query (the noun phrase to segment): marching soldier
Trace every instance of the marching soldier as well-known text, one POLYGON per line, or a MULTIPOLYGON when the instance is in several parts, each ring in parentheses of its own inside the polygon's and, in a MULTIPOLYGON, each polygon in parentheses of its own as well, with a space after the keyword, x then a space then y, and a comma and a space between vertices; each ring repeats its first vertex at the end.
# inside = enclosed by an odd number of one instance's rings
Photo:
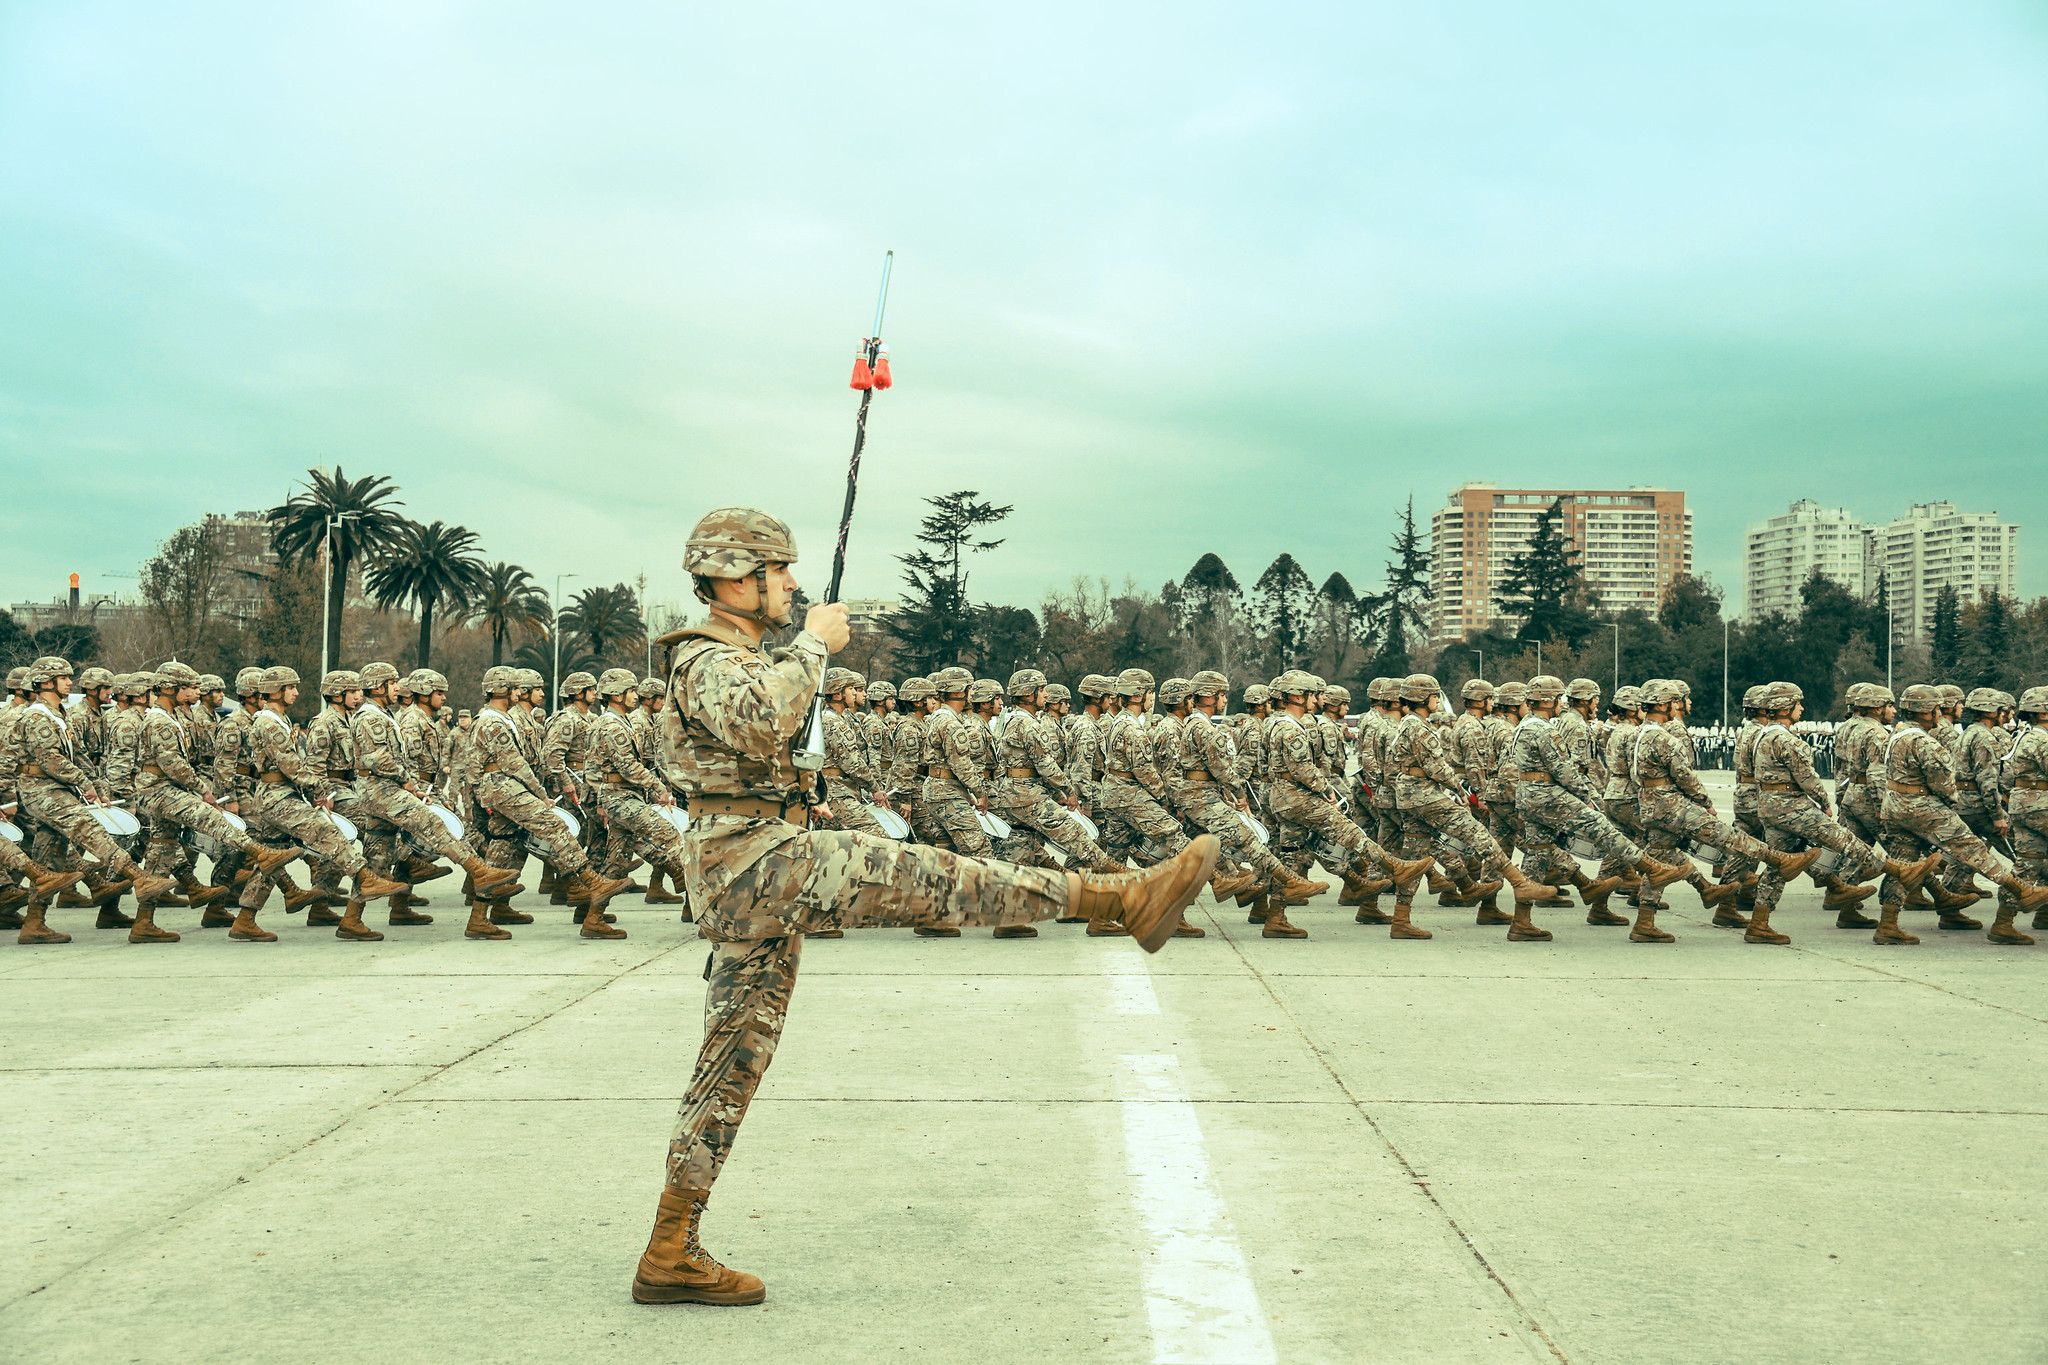
POLYGON ((925 807, 922 792, 925 775, 925 749, 930 714, 934 701, 934 687, 927 678, 913 677, 905 681, 899 690, 899 700, 903 708, 892 736, 890 786, 916 841, 940 847, 943 839, 925 807))
POLYGON ((862 713, 865 678, 851 670, 835 667, 828 669, 824 684, 826 704, 822 716, 825 762, 822 771, 830 815, 818 817, 819 828, 849 829, 880 837, 884 834, 867 803, 870 791, 885 809, 888 803, 881 775, 871 765, 868 741, 857 717, 862 713))
MULTIPOLYGON (((1278 859, 1239 816, 1250 811, 1249 795, 1230 734, 1214 720, 1228 693, 1228 679, 1218 670, 1201 670, 1189 682, 1191 703, 1178 752, 1181 810, 1189 820, 1216 838, 1231 857, 1247 869, 1238 879, 1211 886, 1219 904, 1226 897, 1250 891, 1272 898, 1276 906, 1303 902, 1329 889, 1329 883, 1307 880, 1278 859)), ((1285 921, 1284 910, 1280 915, 1281 926, 1268 936, 1281 938, 1305 935, 1285 921)), ((1274 906, 1268 906, 1264 923, 1271 924, 1274 906)))
MULTIPOLYGON (((616 834, 617 849, 613 849, 613 834, 599 818, 595 794, 588 781, 590 733, 596 722, 593 710, 598 694, 598 678, 580 669, 563 678, 559 688, 561 705, 544 724, 537 767, 547 792, 576 806, 583 814, 582 840, 586 856, 594 866, 605 867, 613 853, 627 849, 631 837, 621 830, 616 834)), ((488 913, 492 923, 502 925, 530 923, 533 917, 510 910, 506 897, 498 897, 488 913)), ((558 886, 549 886, 551 904, 568 904, 567 892, 558 886)), ((587 917, 588 906, 578 906, 572 914, 572 922, 579 924, 587 917)))
POLYGON ((1048 840, 1066 854, 1069 865, 1106 873, 1124 871, 1085 832, 1069 812, 1080 804, 1073 778, 1060 761, 1061 742, 1054 722, 1042 715, 1041 702, 1049 689, 1043 674, 1032 668, 1012 673, 1007 689, 1016 709, 1007 712, 1000 744, 1000 768, 992 800, 1014 831, 1002 852, 1006 860, 1025 866, 1050 867, 1058 866, 1044 848, 1048 840))
MULTIPOLYGON (((2003 788, 2007 796, 2016 870, 2037 886, 2048 879, 2048 686, 2027 689, 2018 700, 2015 713, 2023 728, 2005 766, 2003 788)), ((2048 930, 2048 909, 2035 909, 2032 928, 2048 930)), ((2031 942, 2031 937, 2007 924, 2008 940, 2014 943, 2031 942)))
MULTIPOLYGON (((1599 739, 1606 782, 1594 784, 1602 798, 1598 805, 1617 828, 1632 841, 1640 842, 1647 838, 1641 822, 1640 801, 1629 767, 1638 731, 1642 689, 1629 685, 1618 688, 1609 704, 1610 719, 1599 739)), ((1616 890, 1628 890, 1632 906, 1637 904, 1640 873, 1613 852, 1603 851, 1597 881, 1614 881, 1616 890)), ((1588 897, 1586 923, 1593 926, 1628 926, 1632 920, 1609 909, 1610 892, 1588 897)))
MULTIPOLYGON (((2010 854, 2009 825, 2004 808, 1999 772, 2010 741, 2003 727, 2015 705, 2011 695, 1992 688, 1976 688, 1966 696, 1957 714, 1959 737, 1951 753, 1956 785, 1955 811, 1975 836, 1997 850, 2010 854)), ((1972 875, 1965 866, 1954 873, 1957 889, 1975 889, 1972 875)), ((2011 900, 2009 893, 2000 892, 2000 902, 2011 900)), ((1969 919, 1956 911, 1951 918, 1969 919)), ((1981 927, 1976 921, 1968 927, 1981 927)))
MULTIPOLYGON (((1495 785, 1496 754, 1486 726, 1494 690, 1491 684, 1474 677, 1461 687, 1462 710, 1442 737, 1446 761, 1476 804, 1474 808, 1482 830, 1491 820, 1487 794, 1495 785)), ((1512 925, 1512 917, 1499 909, 1497 888, 1480 900, 1474 923, 1481 926, 1512 925)), ((1512 847, 1495 841, 1504 856, 1512 858, 1512 847)))
POLYGON ((812 930, 851 923, 1025 925, 1071 912, 1123 921, 1148 951, 1158 950, 1213 868, 1217 844, 1207 836, 1152 872, 1109 876, 1017 867, 843 831, 810 830, 787 817, 802 799, 802 781, 790 760, 789 741, 804 724, 829 651, 847 643, 845 608, 838 604, 814 606, 783 660, 771 661, 759 644, 767 629, 787 623, 796 551, 786 526, 758 511, 724 508, 704 518, 691 535, 684 565, 713 612, 707 623, 663 638, 676 650, 663 741, 691 781, 689 892, 702 934, 713 941, 708 978, 705 1037, 669 1148, 668 1172, 650 1240, 634 1277, 633 1294, 638 1302, 760 1303, 766 1292, 759 1278, 725 1268, 700 1245, 699 1224, 714 1181, 772 1056, 789 1005, 804 937, 812 930))
MULTIPOLYGON (((355 809, 354 745, 348 718, 362 701, 361 678, 352 670, 330 670, 322 679, 320 690, 323 704, 307 727, 304 752, 305 769, 314 781, 310 787, 301 786, 309 801, 326 800, 326 809, 335 810, 354 823, 360 812, 355 809)), ((345 918, 359 919, 364 905, 344 892, 340 883, 346 874, 335 861, 320 858, 314 865, 313 887, 321 903, 309 905, 307 927, 339 927, 345 918), (346 906, 343 914, 336 914, 331 906, 338 901, 346 906)))
MULTIPOLYGON (((641 706, 630 715, 645 763, 664 783, 672 798, 678 789, 678 777, 663 758, 658 741, 660 713, 666 708, 666 683, 659 677, 651 674, 642 678, 638 686, 641 706)), ((672 880, 675 890, 671 892, 661 884, 667 870, 651 863, 643 901, 650 906, 680 905, 684 907, 680 914, 681 922, 692 922, 681 880, 672 880)))
MULTIPOLYGON (((1740 885, 1709 883, 1679 850, 1694 830, 1712 826, 1716 845, 1735 848, 1753 857, 1763 846, 1747 836, 1721 840, 1719 823, 1693 769, 1691 746, 1682 728, 1672 722, 1682 703, 1677 680, 1653 679, 1642 686, 1642 720, 1627 751, 1641 819, 1653 857, 1669 856, 1687 867, 1686 880, 1699 894, 1703 907, 1713 912, 1738 896, 1740 885)), ((1639 887, 1637 906, 1653 910, 1665 907, 1657 887, 1639 887)))

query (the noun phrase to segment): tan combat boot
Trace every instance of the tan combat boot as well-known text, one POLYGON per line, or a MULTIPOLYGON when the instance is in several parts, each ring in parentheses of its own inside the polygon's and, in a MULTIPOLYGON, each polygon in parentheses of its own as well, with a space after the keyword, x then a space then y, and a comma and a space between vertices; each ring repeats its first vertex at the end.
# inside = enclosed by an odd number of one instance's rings
POLYGON ((1936 852, 1917 862, 1907 863, 1897 859, 1886 858, 1885 872, 1899 881, 1905 888, 1909 896, 1920 889, 1928 875, 1938 868, 1942 856, 1936 852))
POLYGON ((505 926, 530 924, 534 922, 534 915, 513 910, 506 899, 494 898, 486 901, 478 902, 488 913, 489 922, 494 925, 505 926))
POLYGON ((1393 915, 1389 922, 1390 928, 1389 939, 1414 940, 1427 940, 1433 938, 1432 932, 1414 925, 1411 918, 1413 906, 1397 902, 1393 915))
POLYGON ((1656 891, 1668 885, 1698 875, 1690 863, 1683 860, 1673 864, 1662 864, 1645 854, 1634 865, 1642 877, 1643 886, 1639 889, 1639 893, 1656 891))
POLYGON ((1305 939, 1309 937, 1307 931, 1291 924, 1286 915, 1284 906, 1277 906, 1263 923, 1261 937, 1271 939, 1305 939))
POLYGON ((1789 936, 1772 929, 1769 922, 1771 911, 1769 907, 1759 905, 1752 911, 1749 924, 1744 933, 1744 942, 1780 946, 1790 944, 1789 936))
POLYGON ((25 911, 22 924, 18 932, 17 942, 22 945, 53 945, 71 942, 71 935, 50 928, 46 921, 47 906, 42 899, 31 899, 25 911))
MULTIPOLYGON (((31 899, 47 902, 49 898, 76 879, 76 872, 47 869, 30 860, 23 869, 30 882, 29 895, 31 899)), ((121 879, 124 885, 130 879, 121 879)))
POLYGON ((557 879, 554 867, 551 863, 544 862, 542 876, 536 890, 536 894, 551 895, 557 890, 557 879))
POLYGON ((646 904, 660 906, 684 904, 686 899, 684 896, 670 892, 663 885, 663 876, 668 875, 664 869, 657 867, 650 871, 645 899, 646 904))
POLYGON ((353 941, 383 941, 383 934, 368 927, 361 918, 365 903, 363 898, 359 895, 345 900, 343 911, 335 923, 335 936, 338 940, 353 941))
POLYGON ((228 936, 231 940, 249 942, 273 942, 277 940, 277 935, 258 926, 256 920, 256 911, 246 907, 241 907, 229 928, 228 936))
POLYGON ((1259 884, 1264 880, 1258 873, 1250 869, 1241 868, 1227 872, 1218 870, 1212 877, 1208 886, 1213 899, 1219 905, 1234 897, 1240 892, 1259 884))
MULTIPOLYGON (((1284 864, 1280 864, 1276 881, 1279 895, 1288 903, 1305 904, 1308 900, 1329 890, 1329 882, 1305 879, 1284 864)), ((1384 889, 1384 884, 1361 878, 1356 884, 1362 887, 1377 887, 1384 889)), ((1345 894, 1349 895, 1354 882, 1350 876, 1344 879, 1345 894)), ((1255 900, 1264 883, 1255 880, 1252 890, 1255 900)), ((1354 904, 1358 902, 1339 900, 1341 904, 1354 904)), ((1241 892, 1238 898, 1240 905, 1245 903, 1241 892)))
POLYGON ((1751 879, 1745 878, 1738 896, 1731 902, 1726 902, 1716 907, 1711 923, 1717 927, 1747 929, 1750 923, 1749 912, 1754 910, 1756 895, 1755 885, 1751 879))
POLYGON ((761 1303, 765 1297, 765 1286, 758 1277, 729 1269, 717 1261, 698 1241, 698 1226, 708 1194, 665 1188, 660 1197, 655 1224, 647 1250, 642 1256, 631 1288, 634 1301, 645 1304, 690 1303, 733 1306, 761 1303))
POLYGON ((1872 941, 1880 945, 1916 945, 1921 941, 1918 937, 1902 930, 1898 923, 1900 908, 1896 906, 1881 906, 1879 920, 1872 941))
MULTIPOLYGON (((2009 891, 2018 899, 2017 910, 2038 911, 2048 906, 2048 886, 2031 886, 2013 873, 2009 873, 1996 882, 2000 889, 2009 891)), ((1942 928, 1948 927, 1945 914, 1942 928)))
MULTIPOLYGON (((1018 939, 1035 938, 1039 936, 1037 929, 1029 924, 996 926, 992 932, 992 939, 1018 939)), ((834 930, 824 934, 807 934, 806 937, 843 937, 843 931, 834 930)))
POLYGON ((160 928, 154 922, 155 904, 147 901, 138 901, 136 915, 129 930, 128 939, 129 943, 174 943, 179 941, 181 936, 177 933, 160 928))
POLYGON ((1699 894, 1703 908, 1711 910, 1736 899, 1740 895, 1741 887, 1739 883, 1712 883, 1696 873, 1688 881, 1699 894))
MULTIPOLYGON (((308 907, 306 923, 307 927, 338 927, 342 920, 343 914, 334 909, 334 902, 326 894, 318 901, 308 907)), ((348 898, 347 894, 338 892, 332 893, 345 902, 348 898)))
MULTIPOLYGON (((1430 860, 1431 866, 1427 879, 1427 889, 1429 893, 1441 895, 1451 890, 1454 885, 1451 879, 1434 870, 1434 861, 1433 856, 1430 860)), ((1396 881, 1405 880, 1397 875, 1396 881)))
POLYGON ((1449 884, 1430 870, 1434 867, 1434 858, 1429 856, 1414 860, 1404 860, 1390 856, 1384 866, 1390 880, 1396 889, 1413 891, 1418 880, 1427 872, 1429 876, 1432 890, 1438 889, 1437 883, 1449 884))
MULTIPOLYGON (((202 883, 188 871, 181 871, 176 879, 188 906, 200 907, 226 901, 231 895, 230 887, 202 883)), ((159 901, 160 905, 167 902, 159 901)))
POLYGON ((422 859, 411 859, 404 865, 405 879, 409 884, 414 885, 452 875, 452 869, 436 860, 422 859))
POLYGON ((1669 943, 1675 941, 1675 936, 1658 928, 1655 919, 1655 906, 1640 907, 1629 937, 1631 942, 1648 943, 1669 943))
POLYGON ((365 901, 403 894, 407 889, 407 884, 385 876, 366 866, 355 875, 356 900, 365 901))
POLYGON ((231 926, 235 921, 235 914, 225 905, 210 905, 203 910, 199 926, 201 929, 224 928, 231 926))
POLYGON ((1392 917, 1379 908, 1379 897, 1376 895, 1361 903, 1354 918, 1356 923, 1363 925, 1392 925, 1392 917))
POLYGON ((1613 893, 1622 888, 1622 878, 1616 877, 1593 882, 1587 889, 1586 902, 1587 907, 1586 924, 1594 926, 1628 926, 1630 919, 1609 910, 1609 902, 1613 893))
POLYGON ((1784 882, 1788 884, 1818 861, 1826 851, 1823 847, 1811 847, 1799 853, 1792 853, 1770 848, 1766 846, 1758 856, 1773 867, 1784 882))
POLYGON ((1986 933, 1990 943, 2008 946, 2032 946, 2035 942, 2034 937, 2018 929, 2013 922, 2018 911, 2018 906, 2006 902, 1998 907, 1994 923, 1986 933))
POLYGON ((464 934, 466 939, 500 940, 512 938, 509 931, 495 924, 488 913, 491 903, 480 899, 471 907, 468 921, 465 927, 464 934))
MULTIPOLYGON (((603 877, 587 864, 560 884, 566 890, 571 901, 600 906, 632 884, 627 879, 603 877)), ((483 878, 479 877, 479 887, 487 887, 483 878)))
POLYGON ((475 895, 487 895, 499 899, 508 899, 522 891, 523 887, 517 885, 518 869, 492 867, 472 855, 463 861, 462 866, 468 876, 468 884, 475 895))
MULTIPOLYGON (((284 905, 287 913, 296 913, 301 910, 324 906, 329 894, 327 890, 314 883, 302 888, 292 885, 286 885, 284 891, 284 905)), ((308 924, 313 923, 309 917, 308 924)))
POLYGON ((434 923, 434 916, 413 909, 414 905, 420 903, 405 890, 389 896, 387 922, 390 926, 420 926, 434 923))
POLYGON ((1535 925, 1531 917, 1532 907, 1529 903, 1517 901, 1507 935, 1507 940, 1512 942, 1535 941, 1552 941, 1552 933, 1535 925))
POLYGON ((139 899, 145 896, 155 899, 174 890, 176 884, 172 878, 150 873, 138 866, 130 868, 133 879, 133 890, 139 899))
POLYGON ((1456 908, 1470 908, 1497 896, 1504 883, 1499 879, 1488 879, 1484 881, 1474 882, 1469 881, 1459 886, 1456 908))
POLYGON ((1193 901, 1212 872, 1221 847, 1214 835, 1201 834, 1178 854, 1145 872, 1108 875, 1068 871, 1068 912, 1085 911, 1092 920, 1111 917, 1121 922, 1146 952, 1156 952, 1181 924, 1181 912, 1193 901))
POLYGON ((1556 887, 1533 881, 1519 868, 1510 861, 1503 869, 1504 878, 1514 887, 1514 899, 1518 905, 1540 903, 1550 899, 1555 895, 1556 887))
MULTIPOLYGON (((913 931, 915 936, 935 938, 958 938, 962 936, 960 928, 952 925, 935 924, 916 926, 913 931)), ((1119 936, 1120 932, 1113 932, 1107 928, 1099 930, 1095 922, 1090 922, 1087 932, 1089 936, 1119 936)))
POLYGON ((293 846, 274 848, 264 845, 257 845, 249 851, 249 857, 262 874, 273 876, 293 861, 303 856, 304 850, 293 846))
POLYGON ((122 892, 117 891, 105 895, 97 902, 98 907, 95 922, 95 929, 119 929, 132 927, 135 921, 118 907, 122 892))
MULTIPOLYGON (((616 940, 628 938, 627 931, 614 925, 615 917, 605 912, 602 902, 594 901, 588 906, 579 928, 579 937, 588 940, 616 940)), ((829 937, 830 932, 806 936, 829 937)))
POLYGON ((1246 920, 1247 924, 1263 924, 1271 914, 1281 907, 1283 901, 1277 896, 1269 892, 1256 899, 1249 909, 1246 920))
POLYGON ((1512 916, 1500 908, 1497 890, 1480 900, 1474 922, 1479 926, 1498 926, 1512 923, 1512 916))
POLYGON ((1878 922, 1861 912, 1859 905, 1878 889, 1869 885, 1853 885, 1839 878, 1829 878, 1826 883, 1827 891, 1823 901, 1823 909, 1837 910, 1837 928, 1875 928, 1878 922))

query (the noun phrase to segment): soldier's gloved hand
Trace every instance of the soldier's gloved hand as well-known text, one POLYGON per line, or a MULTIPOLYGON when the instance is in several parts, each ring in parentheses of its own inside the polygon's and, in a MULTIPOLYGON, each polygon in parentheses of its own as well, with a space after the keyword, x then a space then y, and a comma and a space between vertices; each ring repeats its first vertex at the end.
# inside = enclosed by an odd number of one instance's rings
POLYGON ((984 797, 976 797, 973 803, 975 808, 979 812, 986 813, 988 809, 987 799, 984 797))
POLYGON ((893 810, 887 791, 876 791, 873 797, 873 804, 879 809, 887 811, 893 810))
POLYGON ((851 639, 846 605, 842 603, 824 603, 809 607, 805 618, 804 629, 820 638, 830 653, 839 653, 851 639))

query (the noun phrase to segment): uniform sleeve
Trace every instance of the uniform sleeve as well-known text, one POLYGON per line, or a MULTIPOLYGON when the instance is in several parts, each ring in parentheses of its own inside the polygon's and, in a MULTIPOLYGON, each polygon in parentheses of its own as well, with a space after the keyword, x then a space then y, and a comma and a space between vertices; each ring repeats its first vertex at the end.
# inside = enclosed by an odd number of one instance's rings
POLYGON ((867 745, 856 728, 858 723, 827 709, 824 720, 827 766, 839 768, 846 778, 862 788, 875 786, 876 776, 869 762, 867 745))
POLYGON ((742 753, 767 757, 777 752, 808 723, 811 700, 822 679, 827 655, 822 639, 806 630, 797 636, 786 657, 776 662, 737 648, 708 650, 691 664, 681 698, 693 719, 719 740, 742 753))
POLYGON ((40 711, 31 710, 22 723, 21 731, 27 762, 40 767, 46 779, 76 788, 93 787, 91 776, 66 753, 62 731, 57 721, 40 711))
POLYGON ((1780 741, 1781 757, 1795 785, 1802 791, 1819 800, 1823 806, 1827 805, 1825 790, 1813 765, 1809 746, 1786 731, 1786 739, 1780 741))
POLYGON ((940 736, 940 749, 946 767, 952 772, 953 778, 978 800, 988 797, 988 784, 981 759, 968 744, 964 728, 974 723, 963 717, 942 728, 940 736))
POLYGON ((1543 733, 1535 737, 1535 743, 1548 763, 1554 780, 1583 802, 1592 803, 1595 799, 1589 776, 1558 740, 1554 730, 1546 728, 1543 733))
POLYGON ((1453 768, 1447 758, 1441 738, 1432 731, 1424 735, 1419 754, 1424 768, 1431 780, 1453 792, 1462 791, 1461 775, 1453 768))
POLYGON ((1165 787, 1141 726, 1136 723, 1119 726, 1112 736, 1113 741, 1119 744, 1118 756, 1123 757, 1133 780, 1156 798, 1165 797, 1165 787))
POLYGON ((564 707, 551 718, 546 728, 541 749, 540 774, 558 791, 570 786, 567 759, 580 717, 573 707, 564 707))
POLYGON ((2003 820, 2005 816, 1999 757, 1992 730, 1980 725, 1975 727, 1964 752, 1979 793, 1987 806, 1987 811, 1994 820, 2003 820))
POLYGON ((357 750, 357 771, 403 783, 410 776, 396 753, 396 728, 385 714, 359 711, 356 725, 353 731, 357 750))
POLYGON ((1051 738, 1047 733, 1049 727, 1035 719, 1026 729, 1023 740, 1024 751, 1031 764, 1047 784, 1063 792, 1071 791, 1074 784, 1059 758, 1053 751, 1051 738))
POLYGON ((906 720, 898 725, 892 737, 892 761, 890 771, 890 785, 893 790, 908 792, 914 790, 917 782, 917 770, 921 760, 921 728, 906 720))
POLYGON ((1954 804, 1957 795, 1952 766, 1952 758, 1939 740, 1923 731, 1912 737, 1912 756, 1921 768, 1923 786, 1949 804, 1954 804))
POLYGON ((1323 775, 1316 766, 1304 730, 1297 724, 1288 724, 1279 728, 1274 737, 1276 766, 1294 780, 1313 791, 1323 792, 1323 775))
POLYGON ((517 735, 511 724, 492 722, 475 726, 475 744, 481 767, 496 765, 498 769, 518 781, 536 796, 545 799, 546 793, 519 744, 517 735))
POLYGON ((636 748, 631 724, 624 717, 608 712, 596 725, 592 743, 599 765, 606 774, 616 773, 626 785, 636 788, 650 798, 658 797, 665 788, 661 778, 642 761, 636 748))
POLYGON ((141 763, 155 766, 167 779, 188 790, 203 794, 206 789, 199 774, 194 769, 180 746, 177 724, 167 713, 157 712, 145 718, 139 749, 141 763))

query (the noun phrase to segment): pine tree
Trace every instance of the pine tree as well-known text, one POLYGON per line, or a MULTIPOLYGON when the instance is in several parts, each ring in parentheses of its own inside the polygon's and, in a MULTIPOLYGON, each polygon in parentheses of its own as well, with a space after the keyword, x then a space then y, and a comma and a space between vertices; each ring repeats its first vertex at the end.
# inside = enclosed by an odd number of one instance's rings
POLYGON ((1254 614, 1260 628, 1265 634, 1279 669, 1297 668, 1305 662, 1310 630, 1314 589, 1312 581, 1291 554, 1282 553, 1256 581, 1254 614))
POLYGON ((2011 614, 2006 600, 1994 592, 1987 595, 1974 609, 1967 637, 1961 650, 1960 670, 1969 687, 1996 687, 2007 673, 2011 647, 2011 614))
POLYGON ((1587 594, 1577 554, 1562 531, 1563 507, 1561 498, 1554 501, 1528 542, 1528 550, 1512 559, 1494 600, 1503 612, 1524 617, 1517 638, 1524 641, 1564 640, 1575 648, 1597 624, 1582 604, 1587 594))
POLYGON ((905 567, 906 599, 902 610, 888 618, 888 630, 898 643, 896 655, 904 667, 923 673, 960 662, 971 656, 976 620, 968 595, 965 556, 999 548, 1003 540, 975 540, 977 529, 997 524, 1014 509, 1008 505, 998 507, 980 499, 977 491, 967 490, 924 499, 935 511, 922 519, 916 540, 933 549, 921 549, 896 557, 905 567))
POLYGON ((1427 632, 1428 609, 1433 597, 1431 586, 1431 558, 1415 525, 1412 494, 1405 505, 1401 526, 1391 547, 1395 558, 1386 564, 1386 588, 1361 604, 1368 631, 1380 637, 1380 646, 1372 661, 1372 672, 1387 676, 1405 676, 1410 670, 1408 642, 1411 632, 1427 632))
POLYGON ((1327 650, 1325 672, 1326 679, 1334 682, 1342 677, 1358 633, 1361 607, 1356 593, 1342 572, 1333 572, 1318 591, 1315 606, 1316 624, 1322 650, 1327 650))
POLYGON ((1953 585, 1944 585, 1938 592, 1934 609, 1931 645, 1931 661, 1938 678, 1949 679, 1957 670, 1961 645, 1959 596, 1953 585))

